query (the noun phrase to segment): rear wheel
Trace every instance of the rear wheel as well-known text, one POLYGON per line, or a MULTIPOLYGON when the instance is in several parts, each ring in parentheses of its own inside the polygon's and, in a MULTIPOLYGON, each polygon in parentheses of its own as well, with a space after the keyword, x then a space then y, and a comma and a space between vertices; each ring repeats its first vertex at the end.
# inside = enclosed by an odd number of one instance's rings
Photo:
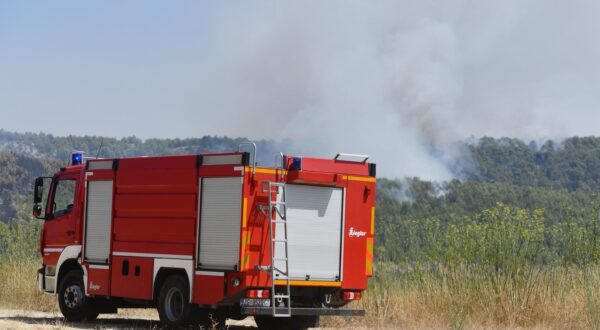
POLYGON ((187 325, 190 320, 190 316, 191 306, 189 302, 189 291, 187 282, 181 275, 172 275, 166 279, 161 288, 158 298, 158 311, 161 322, 168 327, 181 327, 187 325))
POLYGON ((271 316, 266 316, 262 315, 260 316, 254 316, 255 321, 257 325, 260 329, 291 329, 298 330, 319 327, 320 315, 296 315, 289 317, 280 317, 276 318, 271 316))
POLYGON ((83 272, 80 270, 72 270, 63 276, 59 285, 58 296, 59 305, 61 312, 67 321, 74 322, 87 321, 91 321, 96 319, 99 313, 91 298, 85 296, 83 280, 83 272))

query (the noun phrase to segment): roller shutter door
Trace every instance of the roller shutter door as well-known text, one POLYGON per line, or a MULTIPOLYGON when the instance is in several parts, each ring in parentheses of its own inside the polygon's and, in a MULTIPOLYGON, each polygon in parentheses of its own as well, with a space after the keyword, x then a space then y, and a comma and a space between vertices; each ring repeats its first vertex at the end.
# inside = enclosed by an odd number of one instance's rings
POLYGON ((91 262, 102 263, 108 263, 110 248, 113 192, 113 181, 89 181, 87 185, 86 220, 85 231, 86 231, 85 240, 85 259, 91 262))
MULTIPOLYGON (((287 209, 288 246, 290 277, 294 279, 326 280, 331 281, 340 280, 340 265, 343 195, 343 190, 338 188, 298 185, 286 185, 287 209)), ((276 244, 276 257, 284 257, 284 252, 282 242, 276 244)), ((283 239, 283 225, 277 224, 276 233, 277 239, 283 239)), ((278 260, 275 264, 278 268, 285 270, 285 263, 278 260)))
POLYGON ((228 178, 205 178, 201 180, 200 237, 198 258, 199 266, 205 269, 211 269, 232 270, 237 269, 239 258, 241 219, 242 177, 230 177, 228 178))

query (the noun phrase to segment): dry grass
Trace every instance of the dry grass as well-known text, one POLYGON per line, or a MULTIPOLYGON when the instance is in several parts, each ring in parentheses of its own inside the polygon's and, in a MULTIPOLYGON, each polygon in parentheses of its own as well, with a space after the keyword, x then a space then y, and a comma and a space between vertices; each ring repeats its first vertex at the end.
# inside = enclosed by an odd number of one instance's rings
POLYGON ((506 328, 549 329, 600 329, 600 266, 591 266, 584 268, 553 267, 546 269, 536 269, 534 275, 527 280, 527 276, 514 277, 499 275, 492 277, 463 267, 451 270, 446 269, 412 270, 404 272, 392 272, 384 274, 373 282, 364 299, 357 305, 366 309, 368 315, 361 319, 327 318, 324 323, 330 326, 366 326, 370 328, 404 328, 411 329, 434 328, 477 328, 502 329, 506 328))
MULTIPOLYGON (((518 328, 537 329, 600 329, 600 266, 531 268, 522 274, 503 274, 483 272, 476 268, 460 267, 449 269, 438 267, 401 267, 390 265, 380 265, 379 275, 371 280, 370 288, 363 300, 355 305, 367 309, 367 316, 363 318, 342 318, 332 317, 324 318, 323 325, 330 327, 402 328, 409 329, 438 328, 473 328, 506 329, 518 328)), ((41 294, 37 291, 36 272, 38 263, 35 259, 0 264, 0 306, 5 307, 49 312, 58 310, 55 297, 41 294)), ((132 311, 131 314, 141 313, 147 315, 148 311, 132 311)))
POLYGON ((16 308, 28 310, 35 310, 47 312, 52 311, 57 311, 58 309, 55 296, 45 295, 39 292, 37 285, 37 269, 41 263, 36 259, 24 259, 0 263, 0 307, 16 308))

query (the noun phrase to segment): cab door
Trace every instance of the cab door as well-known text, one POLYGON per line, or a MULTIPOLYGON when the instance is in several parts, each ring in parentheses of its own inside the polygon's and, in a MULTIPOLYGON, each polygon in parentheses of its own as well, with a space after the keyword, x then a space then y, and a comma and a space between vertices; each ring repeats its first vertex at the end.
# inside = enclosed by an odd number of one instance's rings
POLYGON ((76 225, 77 213, 79 210, 75 202, 75 195, 79 188, 77 178, 77 174, 65 174, 54 178, 48 199, 48 203, 46 207, 46 214, 44 226, 44 243, 43 245, 44 249, 60 248, 77 243, 76 230, 76 225))

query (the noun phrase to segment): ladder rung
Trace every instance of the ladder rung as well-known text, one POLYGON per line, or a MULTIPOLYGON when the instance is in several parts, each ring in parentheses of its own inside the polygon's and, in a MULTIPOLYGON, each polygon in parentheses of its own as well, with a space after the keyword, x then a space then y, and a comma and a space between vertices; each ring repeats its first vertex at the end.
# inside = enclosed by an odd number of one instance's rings
POLYGON ((272 242, 277 243, 283 243, 287 242, 287 239, 272 239, 272 242))
POLYGON ((271 201, 271 203, 270 201, 271 205, 286 205, 286 202, 276 201, 271 201))
POLYGON ((277 223, 275 224, 280 223, 287 223, 287 221, 285 220, 271 220, 272 223, 277 223))
POLYGON ((273 271, 274 270, 281 274, 282 275, 283 275, 287 276, 288 274, 288 272, 286 271, 284 271, 276 267, 273 267, 273 271))
POLYGON ((276 257, 272 259, 275 261, 285 261, 289 259, 285 257, 284 257, 276 257))
POLYGON ((288 299, 291 297, 288 295, 274 295, 273 298, 277 298, 288 299))

